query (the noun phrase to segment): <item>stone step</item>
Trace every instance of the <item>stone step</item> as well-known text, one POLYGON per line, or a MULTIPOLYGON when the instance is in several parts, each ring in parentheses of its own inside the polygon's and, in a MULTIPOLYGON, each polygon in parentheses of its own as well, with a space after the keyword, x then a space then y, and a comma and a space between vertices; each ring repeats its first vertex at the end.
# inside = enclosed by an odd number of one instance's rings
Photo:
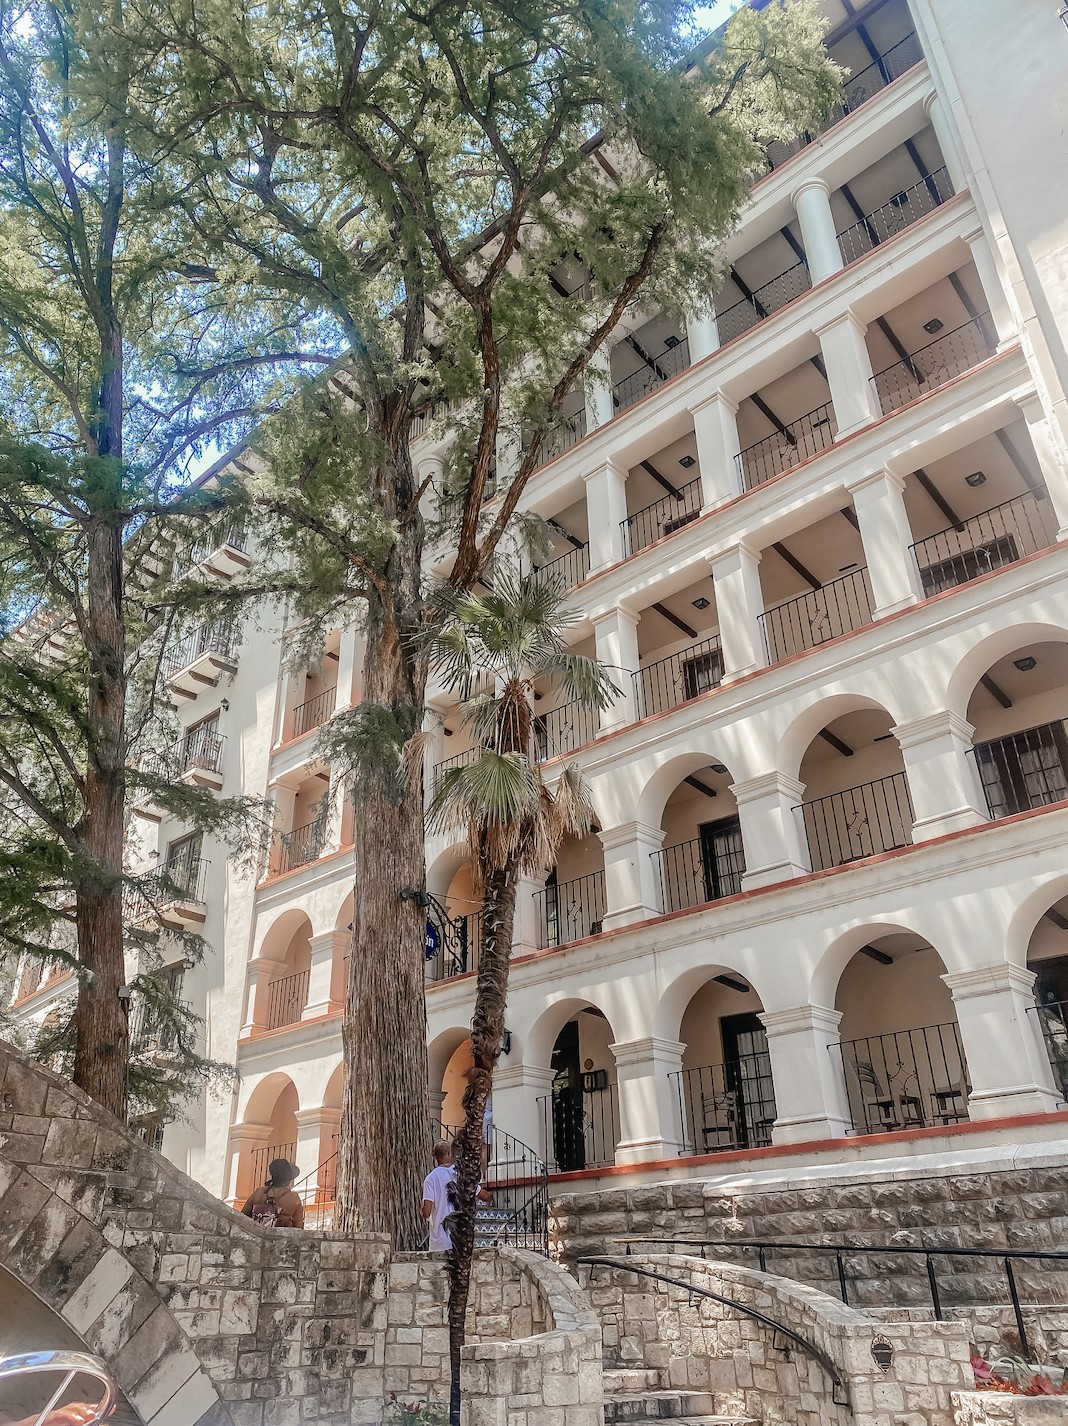
MULTIPOLYGON (((630 1426, 656 1426, 657 1422, 670 1419, 674 1426, 763 1426, 762 1422, 755 1418, 735 1414, 727 1415, 687 1414, 667 1418, 660 1416, 629 1417, 624 1418, 630 1426)), ((606 1400, 606 1424, 613 1419, 608 1414, 608 1404, 606 1400)))
POLYGON ((716 1404, 712 1395, 707 1392, 666 1389, 640 1388, 636 1391, 611 1394, 606 1391, 604 1406, 606 1426, 613 1426, 617 1423, 646 1422, 656 1420, 716 1416, 716 1404))
POLYGON ((617 1396, 634 1395, 644 1392, 656 1392, 660 1387, 660 1374, 657 1369, 645 1368, 627 1368, 615 1365, 605 1367, 603 1375, 605 1396, 617 1396))

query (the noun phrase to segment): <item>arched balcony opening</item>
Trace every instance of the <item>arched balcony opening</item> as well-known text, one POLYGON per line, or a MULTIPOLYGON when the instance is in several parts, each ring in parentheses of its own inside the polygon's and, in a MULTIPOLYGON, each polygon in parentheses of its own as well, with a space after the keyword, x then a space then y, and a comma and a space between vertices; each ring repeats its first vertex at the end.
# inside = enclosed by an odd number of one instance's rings
POLYGON ((473 1066, 471 1041, 468 1035, 456 1048, 447 1061, 440 1082, 440 1112, 438 1122, 434 1122, 434 1133, 446 1137, 452 1137, 464 1122, 463 1098, 468 1082, 468 1073, 473 1066))
POLYGON ((289 874, 317 860, 327 848, 330 826, 330 769, 320 764, 315 770, 292 785, 279 785, 275 790, 275 825, 269 853, 267 874, 272 877, 289 874))
POLYGON ((621 1135, 616 1069, 612 1048, 614 1037, 611 1025, 601 1010, 589 1004, 570 1016, 558 1031, 549 1056, 553 1079, 550 1093, 539 1100, 550 1170, 563 1173, 612 1164, 621 1135))
POLYGON ((1068 723, 1063 716, 1068 690, 1068 641, 1043 640, 1025 643, 998 659, 979 677, 968 704, 967 720, 974 727, 972 756, 982 786, 988 815, 994 820, 1068 800, 1068 723))
POLYGON ((705 1154, 760 1147, 770 1144, 776 1113, 775 1093, 766 1031, 760 1018, 761 1000, 743 976, 727 968, 709 968, 705 982, 696 989, 683 1014, 679 1038, 684 1045, 681 1071, 670 1076, 676 1085, 686 1153, 705 1154))
POLYGON ((968 1119, 969 1076, 952 994, 941 978, 946 968, 936 951, 920 936, 902 929, 879 935, 874 936, 850 959, 839 980, 834 1008, 841 1012, 841 1058, 850 1113, 856 1133, 868 1134, 951 1124, 968 1119))
POLYGON ((812 740, 801 762, 800 779, 804 786, 804 800, 795 811, 802 824, 813 871, 830 868, 911 844, 914 814, 901 750, 892 732, 892 716, 880 706, 862 707, 831 720, 812 740))
POLYGON ((281 741, 288 742, 310 734, 329 720, 333 715, 337 701, 342 633, 338 628, 327 635, 320 657, 301 672, 291 674, 289 678, 281 741))
POLYGON ((731 786, 732 776, 726 765, 713 758, 700 760, 694 771, 685 775, 668 797, 662 814, 663 848, 651 855, 659 884, 660 904, 664 912, 683 910, 740 893, 745 869, 745 857, 737 805, 731 786))
POLYGON ((255 989, 254 1023, 266 1030, 277 1030, 299 1022, 308 1000, 312 951, 311 944, 312 928, 310 920, 302 912, 287 912, 272 926, 265 939, 258 956, 267 973, 259 976, 255 989))
POLYGON ((542 949, 560 946, 601 933, 606 912, 604 850, 595 832, 583 838, 567 837, 559 849, 556 865, 547 876, 544 889, 535 894, 538 945, 542 949))
POLYGON ((295 1085, 287 1077, 271 1075, 251 1096, 245 1111, 243 1125, 234 1127, 247 1129, 247 1133, 241 1137, 236 1180, 236 1197, 242 1201, 267 1180, 268 1165, 275 1159, 283 1157, 295 1163, 297 1151, 299 1099, 295 1085))
POLYGON ((1033 1014, 1048 1058, 1056 1087, 1061 1100, 1068 1103, 1068 895, 1062 895, 1059 899, 1051 902, 1035 925, 1027 946, 1027 968, 1035 974, 1034 992, 1036 1003, 1033 1014))

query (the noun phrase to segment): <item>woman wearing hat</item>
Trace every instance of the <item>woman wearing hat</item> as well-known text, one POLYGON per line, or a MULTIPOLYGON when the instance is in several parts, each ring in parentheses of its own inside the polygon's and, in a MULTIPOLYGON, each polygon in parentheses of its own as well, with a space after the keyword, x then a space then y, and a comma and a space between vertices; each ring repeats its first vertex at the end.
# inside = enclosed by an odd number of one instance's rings
POLYGON ((304 1206, 298 1194, 293 1191, 293 1185, 300 1175, 300 1169, 283 1157, 272 1161, 268 1166, 269 1178, 265 1185, 256 1189, 240 1211, 262 1226, 288 1228, 304 1228, 304 1206))

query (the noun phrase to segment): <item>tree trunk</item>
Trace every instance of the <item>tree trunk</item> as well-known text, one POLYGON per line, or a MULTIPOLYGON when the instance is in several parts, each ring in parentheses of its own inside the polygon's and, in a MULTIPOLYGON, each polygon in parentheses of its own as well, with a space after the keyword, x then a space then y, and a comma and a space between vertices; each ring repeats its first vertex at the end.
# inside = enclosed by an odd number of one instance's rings
MULTIPOLYGON (((123 1121, 127 1111, 128 1024, 126 1007, 118 994, 126 979, 123 937, 122 887, 125 781, 125 711, 126 689, 122 526, 109 512, 92 519, 88 528, 88 583, 87 600, 89 676, 88 685, 89 752, 80 832, 88 868, 77 884, 75 912, 79 959, 85 972, 80 982, 75 1017, 74 1083, 123 1121)), ((119 485, 122 477, 117 467, 112 478, 119 485)))
POLYGON ((514 868, 494 871, 487 880, 483 898, 483 926, 471 1034, 473 1066, 463 1098, 464 1122, 454 1144, 459 1207, 451 1232, 452 1248, 449 1263, 450 1292, 448 1313, 451 1377, 450 1426, 459 1426, 460 1398, 460 1351, 464 1342, 475 1234, 476 1198, 481 1169, 482 1122, 504 1034, 517 888, 517 874, 514 868))
MULTIPOLYGON (((354 922, 343 1036, 345 1074, 338 1168, 336 1225, 340 1230, 388 1233, 397 1251, 417 1250, 426 1239, 421 1210, 423 1180, 430 1167, 431 1129, 429 1124, 424 981, 426 914, 418 899, 425 882, 424 827, 421 789, 399 788, 394 767, 364 767, 358 776, 355 811, 355 863, 358 870, 354 899, 354 922)), ((426 676, 379 607, 372 605, 368 618, 363 707, 380 711, 395 724, 399 744, 419 730, 426 676)))

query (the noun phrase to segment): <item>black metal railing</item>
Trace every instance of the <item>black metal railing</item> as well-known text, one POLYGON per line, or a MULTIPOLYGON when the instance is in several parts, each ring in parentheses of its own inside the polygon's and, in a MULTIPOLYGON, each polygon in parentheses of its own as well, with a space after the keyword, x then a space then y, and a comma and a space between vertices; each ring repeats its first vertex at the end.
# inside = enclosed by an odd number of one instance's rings
POLYGON ((268 1030, 274 1030, 300 1022, 308 997, 310 970, 305 970, 270 981, 267 987, 267 1009, 264 1023, 268 1030))
POLYGON ((679 489, 676 493, 665 496, 627 517, 621 524, 623 547, 625 556, 631 555, 696 519, 702 510, 701 479, 695 479, 679 489))
POLYGON ((924 56, 916 34, 912 31, 900 41, 880 54, 872 64, 855 73, 843 85, 843 100, 834 107, 816 133, 804 133, 788 141, 774 141, 766 150, 768 169, 774 170, 881 90, 921 62, 924 56))
POLYGON ((598 736, 599 724, 597 708, 578 699, 573 701, 535 717, 534 728, 536 754, 539 761, 545 760, 564 755, 593 740, 598 736))
POLYGON ((836 438, 837 424, 832 404, 827 402, 784 426, 783 431, 777 431, 740 451, 735 458, 740 480, 745 489, 750 490, 830 447, 836 438))
POLYGON ((539 578, 558 580, 565 589, 569 589, 583 582, 589 574, 590 564, 590 554, 588 542, 572 547, 533 571, 534 575, 539 578))
POLYGON ((409 440, 414 441, 424 434, 433 422, 461 409, 466 398, 458 397, 448 399, 441 397, 433 401, 425 403, 414 415, 409 426, 409 440))
POLYGON ((190 730, 179 743, 181 772, 186 773, 198 770, 219 773, 221 766, 225 737, 219 733, 215 723, 201 725, 190 730))
POLYGON ((168 646, 160 662, 164 678, 172 678, 206 654, 213 653, 227 660, 233 660, 236 652, 236 632, 228 620, 219 620, 198 626, 168 646))
MULTIPOLYGON (((335 1202, 337 1177, 339 1133, 334 1132, 329 1137, 330 1154, 320 1162, 317 1167, 294 1184, 293 1188, 306 1208, 321 1210, 330 1206, 335 1202)), ((322 1152, 322 1143, 318 1152, 322 1152)), ((327 1226, 320 1221, 320 1226, 327 1226)))
POLYGON ((440 789, 442 781, 446 774, 452 770, 472 765, 481 756, 484 749, 479 746, 474 746, 444 759, 435 765, 432 778, 432 793, 436 796, 440 789))
POLYGON ((836 1406, 849 1408, 848 1388, 839 1368, 827 1352, 792 1328, 750 1305, 713 1291, 702 1284, 633 1262, 628 1244, 627 1257, 615 1259, 609 1257, 585 1255, 574 1260, 579 1264, 591 1267, 602 1266, 686 1291, 688 1303, 699 1297, 715 1302, 759 1323, 772 1333, 772 1350, 782 1352, 787 1360, 791 1344, 821 1366, 831 1383, 831 1403, 836 1406))
POLYGON ((840 1046, 851 1118, 857 1133, 868 1134, 956 1123, 966 1119, 970 1088, 959 1026, 954 1022, 843 1041, 840 1046))
POLYGON ((809 848, 812 870, 817 871, 910 844, 914 817, 906 775, 904 771, 801 804, 795 811, 800 813, 809 848))
POLYGON ((718 635, 713 635, 669 656, 647 664, 632 674, 638 717, 647 717, 678 705, 720 686, 723 674, 723 659, 718 635))
POLYGON ((238 521, 208 532, 196 541, 189 549, 187 567, 191 569, 202 563, 221 550, 228 548, 243 554, 246 550, 248 534, 247 527, 243 521, 238 521))
POLYGON ((616 1083, 608 1082, 606 1070, 581 1073, 580 1083, 572 1084, 568 1076, 560 1076, 554 1084, 552 1095, 539 1097, 550 1172, 563 1173, 613 1164, 621 1133, 616 1083))
POLYGON ((977 744, 972 751, 983 787, 990 819, 997 819, 1046 806, 1068 799, 1068 725, 1063 719, 977 744))
POLYGON ((811 287, 811 279, 807 262, 802 261, 755 289, 740 301, 716 315, 716 325, 720 343, 725 344, 746 332, 774 313, 782 309, 811 287))
POLYGON ((661 904, 665 913, 689 909, 740 893, 745 869, 744 851, 739 837, 715 843, 712 847, 698 839, 674 845, 650 854, 658 874, 661 891, 661 904))
POLYGON ((653 1243, 659 1252, 668 1249, 695 1249, 702 1258, 712 1249, 717 1260, 756 1259, 760 1272, 767 1272, 770 1257, 789 1252, 791 1258, 775 1264, 774 1272, 831 1291, 836 1282, 842 1303, 873 1308, 916 1307, 922 1298, 923 1287, 917 1293, 910 1284, 922 1275, 935 1321, 945 1321, 944 1299, 948 1294, 960 1306, 995 1305, 985 1265, 999 1260, 1005 1272, 1007 1292, 1003 1303, 1013 1309, 1021 1354, 1025 1360, 1034 1360, 1024 1311, 1036 1319, 1040 1328, 1044 1304, 1022 1302, 1019 1272, 1033 1264, 1035 1268, 1029 1287, 1035 1292, 1052 1278, 1051 1305, 1059 1316, 1064 1298, 1063 1273, 1068 1272, 1068 1250, 887 1245, 761 1240, 742 1241, 665 1237, 661 1231, 654 1238, 636 1237, 616 1239, 630 1256, 633 1245, 653 1243), (868 1265, 868 1258, 886 1258, 916 1264, 921 1271, 915 1274, 868 1265), (823 1272, 818 1264, 833 1255, 834 1271, 823 1272), (947 1281, 939 1266, 958 1269, 947 1281), (804 1271, 816 1264, 817 1271, 804 1271), (979 1283, 985 1290, 977 1294, 979 1283), (1051 1270, 1046 1264, 1059 1264, 1051 1270))
POLYGON ((870 624, 873 618, 873 597, 865 568, 860 568, 804 595, 773 607, 759 617, 770 663, 774 664, 802 651, 814 648, 831 639, 870 624))
POLYGON ((683 1152, 702 1154, 769 1146, 777 1112, 770 1057, 766 1051, 762 1054, 740 1056, 730 1062, 673 1072, 670 1077, 676 1088, 686 1146, 683 1152))
MULTIPOLYGON (((538 458, 539 466, 555 459, 580 441, 587 433, 587 418, 585 408, 571 415, 559 418, 544 431, 538 458)), ((524 454, 527 448, 525 444, 523 448, 524 454)))
POLYGON ((272 843, 269 871, 271 875, 283 875, 314 861, 320 856, 324 844, 326 831, 324 819, 320 817, 313 821, 286 832, 275 832, 272 843))
POLYGON ((294 1142, 266 1146, 252 1150, 250 1157, 250 1171, 253 1187, 259 1187, 267 1182, 269 1165, 274 1159, 283 1158, 291 1163, 295 1163, 297 1146, 294 1142))
MULTIPOLYGON (((490 1145, 483 1185, 491 1200, 489 1205, 479 1204, 476 1213, 476 1246, 508 1245, 549 1256, 548 1228, 549 1180, 547 1164, 530 1146, 492 1124, 490 1145)), ((434 1139, 454 1140, 459 1131, 459 1125, 446 1125, 432 1118, 431 1127, 434 1139)))
POLYGON ((336 686, 324 690, 313 697, 296 706, 293 711, 293 725, 292 738, 298 738, 319 727, 331 716, 336 700, 336 686))
POLYGON ((125 887, 123 894, 124 914, 128 920, 138 920, 179 904, 198 906, 204 904, 204 883, 209 862, 201 857, 180 853, 164 863, 158 872, 144 878, 135 886, 125 887))
POLYGON ((922 395, 936 389, 952 379, 972 369, 988 358, 993 351, 987 317, 980 315, 945 334, 901 360, 875 374, 871 379, 882 413, 886 415, 909 404, 922 395))
POLYGON ((1056 542, 1056 522, 1048 499, 1039 499, 1029 491, 911 545, 923 589, 927 597, 964 584, 980 576, 1012 564, 1024 557, 1050 547, 1056 542))
POLYGON ((1068 1002, 1049 1001, 1028 1008, 1036 1015, 1043 1042, 1062 1101, 1068 1101, 1068 1002))
POLYGON ((443 908, 432 907, 428 912, 425 978, 428 983, 436 983, 475 971, 478 967, 481 941, 482 916, 480 911, 451 917, 443 908))
POLYGON ((847 264, 855 261, 931 212, 955 195, 946 168, 940 167, 915 184, 898 192, 886 203, 866 214, 857 222, 838 232, 837 236, 843 259, 847 264))
POLYGON ((535 894, 539 931, 539 945, 544 948, 561 946, 600 933, 606 912, 605 881, 603 870, 565 882, 552 884, 535 894))
POLYGON ((690 365, 688 338, 682 337, 667 345, 658 355, 648 357, 637 370, 615 383, 613 389, 614 401, 618 410, 626 409, 670 379, 678 375, 690 365))

